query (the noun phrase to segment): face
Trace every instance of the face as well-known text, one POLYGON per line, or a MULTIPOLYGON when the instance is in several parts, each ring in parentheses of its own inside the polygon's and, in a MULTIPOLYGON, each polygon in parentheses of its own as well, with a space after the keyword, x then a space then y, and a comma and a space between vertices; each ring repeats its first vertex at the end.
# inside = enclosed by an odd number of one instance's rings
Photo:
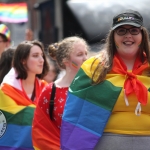
POLYGON ((35 45, 30 49, 30 51, 29 55, 26 61, 22 63, 26 65, 27 70, 28 74, 31 73, 36 75, 37 74, 41 74, 43 70, 44 59, 43 58, 43 53, 40 47, 35 45))
POLYGON ((0 56, 1 54, 5 49, 9 47, 9 42, 4 42, 3 38, 0 36, 0 56))
POLYGON ((76 72, 78 71, 82 64, 87 58, 87 49, 84 43, 82 42, 77 42, 76 44, 75 42, 72 52, 70 54, 69 66, 72 71, 74 70, 76 72))
MULTIPOLYGON (((124 35, 118 35, 115 30, 114 37, 116 46, 118 54, 123 58, 127 59, 131 58, 135 58, 137 56, 139 49, 139 45, 141 44, 142 40, 142 34, 140 29, 139 34, 135 35, 132 35, 129 31, 129 29, 126 34, 124 35)), ((129 25, 123 25, 125 26, 121 26, 116 29, 117 30, 119 28, 125 28, 127 29, 134 28, 132 27, 136 28, 136 27, 129 25)))

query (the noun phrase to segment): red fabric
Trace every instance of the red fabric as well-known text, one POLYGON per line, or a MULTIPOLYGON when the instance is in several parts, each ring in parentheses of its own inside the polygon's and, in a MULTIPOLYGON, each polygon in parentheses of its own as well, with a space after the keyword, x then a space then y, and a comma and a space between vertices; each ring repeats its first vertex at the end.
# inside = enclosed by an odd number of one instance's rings
POLYGON ((135 93, 136 97, 137 95, 138 100, 141 104, 146 105, 148 96, 148 92, 146 87, 144 86, 142 82, 137 79, 136 75, 141 75, 142 71, 148 67, 148 63, 144 62, 143 64, 140 60, 140 57, 137 57, 134 64, 132 71, 133 72, 128 72, 127 69, 126 65, 124 63, 121 59, 117 53, 114 57, 113 64, 112 72, 121 74, 126 75, 126 79, 124 85, 125 93, 127 96, 132 93, 135 93))
POLYGON ((33 122, 32 135, 33 141, 33 145, 41 150, 45 150, 50 148, 54 148, 55 146, 55 150, 58 148, 60 149, 60 129, 64 107, 66 100, 68 89, 68 87, 56 87, 55 97, 54 102, 54 112, 53 110, 54 121, 52 121, 50 120, 49 111, 49 107, 50 99, 52 88, 53 83, 50 83, 49 85, 44 88, 40 96, 37 107, 35 110, 34 118, 33 122), (40 138, 40 142, 39 140, 40 138))
MULTIPOLYGON (((53 114, 54 118, 54 122, 59 129, 61 125, 62 116, 64 108, 65 102, 66 102, 66 98, 68 90, 68 86, 67 88, 60 87, 56 87, 55 97, 54 102, 54 110, 53 114)), ((39 103, 38 104, 43 111, 49 119, 49 105, 52 88, 52 84, 54 83, 51 83, 47 86, 46 86, 44 90, 43 90, 39 99, 39 103)))
POLYGON ((60 150, 60 132, 59 130, 53 122, 51 121, 50 120, 42 110, 39 105, 36 108, 34 115, 32 129, 32 138, 33 146, 39 149, 40 150, 60 150))
POLYGON ((43 80, 39 81, 41 82, 40 85, 38 80, 37 79, 35 87, 36 89, 36 99, 34 101, 30 100, 27 96, 24 95, 24 92, 17 89, 5 83, 3 85, 1 88, 4 93, 10 97, 15 100, 15 101, 18 105, 22 105, 27 106, 33 104, 37 105, 37 103, 40 93, 44 87, 45 85, 46 87, 47 82, 46 82, 43 80))

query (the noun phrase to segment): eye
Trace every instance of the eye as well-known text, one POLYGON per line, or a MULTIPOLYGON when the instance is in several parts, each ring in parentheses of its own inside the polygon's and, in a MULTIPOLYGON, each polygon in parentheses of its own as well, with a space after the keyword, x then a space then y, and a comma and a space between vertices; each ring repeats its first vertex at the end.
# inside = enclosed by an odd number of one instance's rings
POLYGON ((82 56, 84 54, 82 53, 78 53, 77 56, 82 56))
POLYGON ((122 33, 126 32, 126 29, 122 28, 118 28, 120 29, 117 29, 117 33, 121 34, 122 33))
POLYGON ((38 54, 34 54, 33 57, 38 57, 38 54))
POLYGON ((131 31, 129 32, 135 33, 139 33, 139 29, 137 28, 133 28, 129 30, 131 31))

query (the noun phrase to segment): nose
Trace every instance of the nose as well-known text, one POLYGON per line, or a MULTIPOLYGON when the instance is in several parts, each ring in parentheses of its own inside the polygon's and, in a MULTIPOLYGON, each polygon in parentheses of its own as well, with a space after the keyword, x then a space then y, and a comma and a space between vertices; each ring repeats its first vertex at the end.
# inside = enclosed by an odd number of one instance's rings
POLYGON ((129 30, 128 29, 125 35, 126 36, 132 36, 129 30))
POLYGON ((44 60, 43 56, 40 56, 40 62, 42 62, 43 64, 44 60))
POLYGON ((83 61, 87 60, 87 54, 85 54, 83 60, 83 61))

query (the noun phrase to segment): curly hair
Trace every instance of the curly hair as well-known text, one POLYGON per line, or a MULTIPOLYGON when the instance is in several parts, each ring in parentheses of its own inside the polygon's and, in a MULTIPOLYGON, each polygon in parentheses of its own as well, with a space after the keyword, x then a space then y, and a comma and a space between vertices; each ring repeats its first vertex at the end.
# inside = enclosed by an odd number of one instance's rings
POLYGON ((66 67, 64 63, 63 64, 64 60, 68 60, 70 58, 70 54, 72 50, 75 43, 79 42, 83 42, 85 45, 88 51, 89 48, 87 43, 83 38, 76 36, 72 36, 74 37, 68 37, 57 43, 56 43, 49 45, 48 50, 49 54, 53 59, 57 61, 58 65, 63 69, 67 68, 66 67))

